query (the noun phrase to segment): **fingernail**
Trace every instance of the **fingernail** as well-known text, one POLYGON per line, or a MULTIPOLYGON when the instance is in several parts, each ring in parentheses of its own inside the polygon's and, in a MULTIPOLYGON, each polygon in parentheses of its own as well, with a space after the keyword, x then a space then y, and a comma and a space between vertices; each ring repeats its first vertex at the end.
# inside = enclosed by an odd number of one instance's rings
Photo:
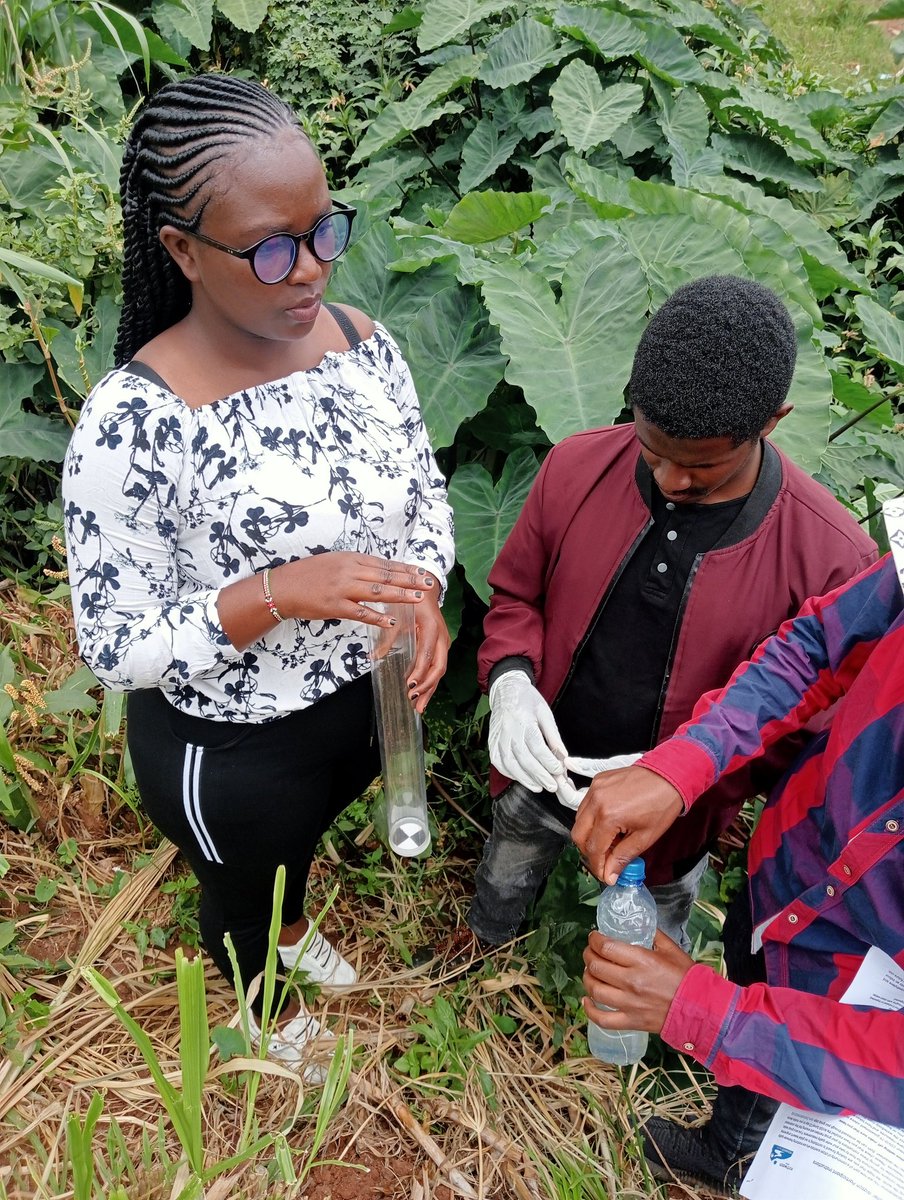
POLYGON ((417 692, 413 692, 411 698, 415 700, 419 699, 419 693, 417 692))
POLYGON ((416 680, 411 680, 413 681, 409 682, 408 687, 410 689, 414 688, 418 686, 416 680))
POLYGON ((422 592, 418 590, 414 592, 415 597, 419 599, 423 597, 423 592, 422 592))
POLYGON ((393 627, 397 624, 397 622, 395 618, 390 618, 389 623, 390 626, 393 627))
POLYGON ((425 586, 432 587, 434 583, 434 579, 431 577, 425 578, 425 586))
POLYGON ((417 572, 420 576, 425 574, 425 569, 420 567, 417 568, 417 572))

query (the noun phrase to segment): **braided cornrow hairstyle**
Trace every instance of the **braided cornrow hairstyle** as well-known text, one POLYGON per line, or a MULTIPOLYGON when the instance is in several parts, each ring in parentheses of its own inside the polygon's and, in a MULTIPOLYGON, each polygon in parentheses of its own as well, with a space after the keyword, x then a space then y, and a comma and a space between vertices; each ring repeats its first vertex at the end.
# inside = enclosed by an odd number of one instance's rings
POLYGON ((204 209, 215 189, 219 162, 231 153, 233 145, 294 126, 304 135, 293 111, 260 84, 222 74, 204 74, 165 85, 143 107, 125 145, 120 183, 124 227, 123 306, 115 350, 115 365, 124 366, 145 343, 186 316, 192 303, 190 285, 161 242, 158 233, 165 223, 190 232, 198 228, 204 209))

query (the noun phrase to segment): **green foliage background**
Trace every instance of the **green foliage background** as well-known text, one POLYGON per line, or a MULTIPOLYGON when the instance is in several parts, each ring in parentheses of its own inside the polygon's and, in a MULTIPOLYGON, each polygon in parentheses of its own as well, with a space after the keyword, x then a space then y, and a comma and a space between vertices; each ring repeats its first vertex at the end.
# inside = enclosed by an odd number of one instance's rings
POLYGON ((396 13, 336 0, 159 0, 128 13, 97 0, 49 0, 40 18, 19 13, 18 34, 0 60, 7 83, 0 88, 0 178, 7 203, 0 221, 0 347, 6 364, 0 384, 0 473, 7 485, 0 520, 5 568, 27 577, 43 559, 31 516, 48 535, 57 522, 56 471, 80 400, 109 364, 116 323, 120 239, 117 188, 119 145, 140 97, 178 70, 216 67, 259 76, 292 102, 324 153, 335 191, 363 209, 355 243, 334 276, 333 297, 357 304, 390 327, 410 362, 456 512, 459 562, 446 612, 459 638, 440 715, 448 719, 475 701, 473 660, 487 588, 486 576, 549 446, 572 432, 618 418, 634 346, 648 317, 677 285, 704 274, 727 271, 759 279, 784 297, 799 333, 793 413, 777 434, 787 450, 867 519, 880 495, 902 489, 904 456, 895 413, 904 375, 904 323, 901 319, 904 87, 866 85, 848 94, 799 73, 755 15, 725 0, 602 0, 581 4, 544 0, 426 0, 396 13))

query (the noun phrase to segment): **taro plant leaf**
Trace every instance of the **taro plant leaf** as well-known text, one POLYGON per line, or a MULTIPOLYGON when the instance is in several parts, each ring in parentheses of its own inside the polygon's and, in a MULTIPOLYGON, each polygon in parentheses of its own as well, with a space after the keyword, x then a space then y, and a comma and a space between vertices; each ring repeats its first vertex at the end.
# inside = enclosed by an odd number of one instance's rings
POLYGON ((43 461, 62 462, 69 442, 70 429, 60 421, 43 416, 24 412, 21 407, 21 401, 32 394, 33 387, 44 372, 30 363, 5 364, 0 377, 0 458, 6 456, 43 461))
POLYGON ((531 449, 523 448, 511 453, 506 460, 500 479, 495 486, 489 473, 479 463, 466 463, 455 471, 449 483, 449 496, 455 519, 457 554, 469 583, 485 603, 489 603, 490 592, 486 579, 523 506, 538 469, 537 461, 531 449))
POLYGON ((557 27, 574 38, 584 43, 601 56, 610 59, 619 58, 632 54, 644 47, 647 41, 647 34, 625 15, 608 9, 561 4, 554 14, 554 20, 557 27))
POLYGON ((550 201, 549 195, 537 192, 524 193, 493 191, 484 191, 467 194, 453 208, 442 229, 443 236, 472 245, 487 243, 515 233, 531 224, 538 218, 550 201))
POLYGON ((511 6, 512 0, 426 0, 423 9, 423 17, 418 34, 418 47, 423 52, 432 50, 442 45, 463 39, 476 23, 502 11, 511 6))
POLYGON ((680 28, 689 30, 698 38, 708 41, 738 56, 743 56, 745 52, 742 46, 721 19, 702 4, 692 0, 670 0, 670 5, 675 14, 672 18, 680 28))
POLYGON ((878 116, 869 131, 868 135, 871 145, 875 146, 887 143, 904 129, 904 99, 897 99, 888 104, 878 116))
POLYGON ((892 424, 895 418, 890 399, 877 388, 870 388, 840 371, 831 372, 833 395, 835 399, 846 408, 859 415, 857 422, 859 428, 872 427, 878 432, 892 424))
POLYGON ((787 401, 794 406, 792 412, 780 422, 770 437, 798 464, 811 473, 816 471, 826 447, 831 427, 831 407, 832 383, 824 353, 814 343, 811 338, 799 331, 795 369, 787 401))
POLYGON ((453 102, 439 108, 437 103, 458 87, 474 78, 482 62, 482 54, 460 55, 436 68, 405 99, 388 104, 369 125, 365 134, 350 161, 350 165, 374 156, 422 127, 430 125, 442 115, 461 111, 463 105, 453 102))
POLYGON ((267 13, 269 5, 269 0, 217 0, 217 9, 234 25, 245 32, 252 33, 257 31, 267 13))
POLYGON ((168 3, 154 7, 154 21, 159 25, 164 14, 166 22, 196 49, 205 50, 209 48, 212 29, 213 0, 179 0, 179 3, 168 3))
POLYGON ((557 63, 571 51, 571 47, 562 44, 555 32, 527 15, 493 37, 486 45, 486 56, 478 73, 478 78, 497 90, 529 81, 541 71, 557 63))
POLYGON ((491 118, 483 117, 468 135, 462 149, 462 165, 459 177, 459 188, 462 193, 471 192, 508 161, 523 136, 519 127, 502 132, 491 118))
POLYGON ((559 303, 547 281, 513 262, 488 264, 484 271, 483 293, 492 321, 500 327, 503 351, 510 357, 504 377, 520 388, 537 413, 540 426, 554 443, 574 432, 611 422, 620 411, 634 353, 649 306, 649 291, 638 258, 609 237, 596 239, 571 259, 564 270, 559 303))
POLYGON ((440 290, 455 282, 455 274, 445 265, 435 265, 408 276, 389 269, 392 263, 401 258, 402 250, 387 223, 377 222, 348 252, 336 274, 333 293, 337 298, 360 308, 385 325, 406 351, 407 329, 423 306, 440 290))
POLYGON ((580 153, 591 150, 610 138, 620 126, 641 109, 644 98, 643 88, 638 84, 623 82, 603 87, 595 70, 582 61, 576 60, 566 65, 550 89, 553 110, 568 143, 580 153))
POLYGON ((489 396, 502 377, 505 360, 500 352, 498 335, 485 323, 485 312, 473 288, 454 286, 438 292, 418 314, 407 331, 408 360, 417 389, 425 422, 434 448, 451 445, 460 424, 482 410, 489 396))
POLYGON ((875 11, 864 17, 865 21, 873 21, 883 19, 896 19, 904 17, 904 0, 888 0, 889 1, 875 11))
POLYGON ((797 191, 817 192, 822 182, 803 166, 795 162, 778 143, 769 138, 734 130, 730 136, 712 134, 711 145, 721 154, 725 166, 742 174, 781 183, 797 191))
POLYGON ((722 109, 746 117, 755 125, 761 124, 774 133, 801 147, 808 152, 807 157, 822 162, 835 162, 835 156, 830 148, 812 125, 800 113, 792 103, 773 93, 768 93, 761 88, 738 83, 737 88, 738 96, 727 97, 722 102, 722 109))
POLYGON ((674 84, 706 82, 708 74, 677 31, 669 25, 659 22, 636 21, 637 27, 645 33, 646 43, 634 53, 634 57, 652 73, 674 84))
POLYGON ((897 318, 883 306, 866 296, 861 295, 854 298, 854 306, 862 324, 863 332, 867 344, 882 358, 891 364, 899 376, 904 377, 904 321, 897 318))
POLYGON ((653 90, 660 107, 656 119, 671 148, 682 147, 687 153, 699 153, 704 149, 709 135, 709 111, 700 94, 692 89, 681 89, 674 98, 670 89, 660 81, 653 79, 653 90))
POLYGON ((690 216, 637 216, 618 222, 618 228, 623 238, 640 262, 647 280, 654 309, 658 307, 676 288, 694 279, 714 274, 746 274, 743 259, 718 229, 703 227, 690 216))
POLYGON ((864 277, 841 250, 837 242, 814 218, 785 199, 769 196, 758 187, 736 179, 724 176, 714 179, 698 180, 697 185, 700 191, 719 198, 737 209, 761 215, 775 222, 794 241, 804 263, 811 286, 817 297, 823 298, 843 286, 860 292, 869 286, 864 277))

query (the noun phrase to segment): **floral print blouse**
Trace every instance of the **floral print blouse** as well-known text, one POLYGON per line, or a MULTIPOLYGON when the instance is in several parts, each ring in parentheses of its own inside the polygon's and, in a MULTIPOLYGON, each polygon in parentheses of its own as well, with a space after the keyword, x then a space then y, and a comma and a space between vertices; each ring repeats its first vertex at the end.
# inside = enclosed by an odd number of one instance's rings
POLYGON ((158 686, 178 710, 219 720, 260 723, 307 706, 369 670, 367 628, 343 620, 284 620, 243 652, 234 648, 222 629, 215 604, 221 587, 270 566, 326 551, 357 551, 424 565, 442 586, 454 560, 452 514, 422 419, 410 374, 392 337, 379 324, 371 336, 344 352, 328 352, 318 367, 242 391, 194 409, 171 392, 122 368, 112 371, 91 391, 65 457, 63 490, 70 578, 80 653, 107 687, 121 692, 158 686))

